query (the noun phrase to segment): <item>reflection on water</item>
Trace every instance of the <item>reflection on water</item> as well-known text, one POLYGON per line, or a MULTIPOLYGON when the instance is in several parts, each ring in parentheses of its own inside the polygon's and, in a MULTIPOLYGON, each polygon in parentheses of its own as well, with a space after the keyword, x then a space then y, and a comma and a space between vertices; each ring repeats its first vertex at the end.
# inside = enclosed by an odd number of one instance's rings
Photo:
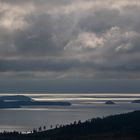
MULTIPOLYGON (((128 94, 124 93, 126 94, 121 93, 117 94, 117 93, 108 94, 102 93, 104 94, 94 94, 96 93, 92 94, 85 93, 79 94, 42 94, 38 93, 34 94, 15 94, 17 93, 13 94, 12 95, 23 95, 28 96, 34 99, 34 100, 43 101, 69 101, 73 103, 76 101, 76 103, 79 102, 80 104, 83 103, 90 101, 91 103, 91 101, 95 103, 98 102, 103 102, 108 100, 112 100, 118 102, 129 102, 133 100, 140 99, 140 94, 136 93, 138 94, 131 93, 128 94)), ((1 94, 1 96, 10 95, 12 94, 1 94)))
POLYGON ((114 114, 122 113, 140 109, 140 104, 131 104, 131 101, 140 98, 140 94, 21 94, 24 95, 29 96, 36 100, 66 101, 72 102, 72 106, 62 107, 57 106, 51 107, 43 107, 45 106, 39 107, 35 107, 33 108, 29 107, 17 109, 1 109, 0 112, 0 131, 5 131, 3 130, 11 131, 15 130, 22 131, 29 131, 40 126, 46 125, 48 129, 51 125, 55 126, 57 124, 64 124, 72 122, 76 120, 80 120, 85 121, 83 120, 89 119, 93 117, 100 117, 109 115, 114 114), (104 102, 108 100, 112 100, 116 102, 116 104, 114 105, 105 105, 104 102))

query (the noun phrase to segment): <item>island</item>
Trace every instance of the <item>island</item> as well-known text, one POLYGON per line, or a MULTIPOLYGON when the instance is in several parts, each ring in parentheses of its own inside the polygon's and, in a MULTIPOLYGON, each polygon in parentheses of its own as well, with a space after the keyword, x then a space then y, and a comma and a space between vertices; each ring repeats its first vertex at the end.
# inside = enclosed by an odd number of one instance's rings
POLYGON ((138 100, 134 100, 130 103, 140 103, 140 99, 138 100))
POLYGON ((53 101, 36 101, 31 98, 27 96, 21 95, 12 95, 10 96, 1 96, 0 99, 0 108, 19 108, 27 106, 29 107, 38 106, 70 106, 71 104, 70 102, 66 102, 60 101, 59 102, 53 101))
POLYGON ((116 104, 112 101, 106 101, 105 104, 110 105, 116 104))

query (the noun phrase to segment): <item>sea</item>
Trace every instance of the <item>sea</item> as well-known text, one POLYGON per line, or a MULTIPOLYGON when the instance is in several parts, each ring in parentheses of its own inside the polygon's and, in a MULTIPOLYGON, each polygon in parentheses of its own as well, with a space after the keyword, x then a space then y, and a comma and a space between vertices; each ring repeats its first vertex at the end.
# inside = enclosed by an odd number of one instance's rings
POLYGON ((6 131, 11 132, 16 131, 26 133, 31 132, 34 128, 37 129, 41 126, 41 127, 46 126, 47 129, 55 128, 56 126, 73 123, 75 121, 81 120, 82 122, 86 120, 90 120, 92 118, 101 117, 105 117, 109 115, 113 115, 118 114, 125 113, 137 110, 140 110, 140 103, 136 104, 132 103, 133 100, 137 100, 140 99, 140 94, 131 93, 127 94, 121 93, 106 93, 102 94, 96 93, 91 94, 87 93, 83 93, 79 94, 75 93, 70 94, 70 93, 61 94, 59 93, 55 94, 51 93, 46 93, 40 94, 42 93, 28 94, 16 94, 18 93, 12 94, 8 94, 3 93, 5 94, 0 94, 0 96, 13 95, 23 95, 28 96, 37 101, 62 101, 69 102, 73 105, 69 106, 45 106, 37 107, 39 106, 33 107, 12 108, 10 109, 0 109, 0 132, 6 131), (106 101, 110 101, 110 100, 114 102, 116 104, 105 104, 106 101))

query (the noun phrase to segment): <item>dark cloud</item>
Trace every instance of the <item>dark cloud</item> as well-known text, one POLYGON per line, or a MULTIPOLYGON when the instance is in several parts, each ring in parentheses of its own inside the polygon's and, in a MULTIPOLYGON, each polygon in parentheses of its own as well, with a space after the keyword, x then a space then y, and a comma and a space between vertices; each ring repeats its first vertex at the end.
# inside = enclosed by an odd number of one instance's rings
POLYGON ((128 78, 140 78, 135 76, 139 74, 140 68, 139 59, 140 61, 140 29, 139 31, 140 18, 139 14, 140 10, 140 2, 136 0, 130 3, 128 0, 124 0, 123 4, 121 0, 117 1, 85 0, 71 0, 67 1, 63 0, 28 0, 2 0, 0 3, 0 70, 0 76, 4 75, 5 77, 11 75, 17 77, 23 75, 28 78, 29 74, 33 79, 35 75, 41 76, 41 74, 51 78, 51 77, 66 78, 80 77, 87 78, 128 78))
MULTIPOLYGON (((52 53, 57 53, 61 48, 58 49, 58 45, 60 45, 56 43, 58 42, 53 41, 53 32, 51 20, 50 16, 45 14, 46 15, 41 15, 38 17, 37 18, 31 17, 31 19, 29 19, 31 22, 32 26, 26 30, 22 31, 20 31, 17 33, 16 34, 16 39, 15 44, 17 47, 17 51, 22 55, 52 55, 52 53)), ((28 18, 30 18, 29 16, 28 18)))
POLYGON ((0 70, 1 72, 5 72, 10 71, 17 72, 32 71, 30 72, 39 71, 65 71, 70 69, 74 67, 78 67, 80 66, 80 62, 76 60, 64 60, 66 61, 62 60, 61 61, 55 60, 0 60, 0 70))
POLYGON ((111 9, 103 8, 104 9, 100 9, 96 11, 92 14, 89 14, 88 16, 81 18, 81 19, 78 26, 85 31, 90 32, 97 32, 95 33, 105 32, 105 31, 110 29, 111 27, 116 26, 118 21, 120 22, 119 17, 120 19, 120 13, 119 11, 115 9, 111 9))

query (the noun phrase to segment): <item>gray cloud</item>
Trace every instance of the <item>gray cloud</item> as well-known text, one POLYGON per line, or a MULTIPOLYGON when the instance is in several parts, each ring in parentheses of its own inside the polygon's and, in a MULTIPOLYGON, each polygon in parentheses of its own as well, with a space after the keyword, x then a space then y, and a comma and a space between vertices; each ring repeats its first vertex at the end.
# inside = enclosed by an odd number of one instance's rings
POLYGON ((0 60, 0 70, 1 72, 14 71, 20 72, 25 71, 32 71, 30 72, 39 71, 65 71, 72 68, 73 67, 77 67, 81 66, 79 61, 71 60, 64 61, 64 60, 59 61, 55 60, 56 61, 50 60, 45 60, 47 61, 43 60, 0 60))
POLYGON ((2 0, 0 3, 0 71, 0 77, 13 77, 26 78, 30 77, 32 78, 36 77, 38 78, 43 77, 51 79, 52 78, 88 78, 140 78, 139 76, 140 68, 139 59, 140 61, 140 29, 139 31, 140 18, 139 14, 140 10, 140 2, 136 0, 130 3, 128 0, 111 1, 91 0, 88 1, 84 0, 53 0, 55 1, 47 0, 28 0, 30 1, 23 0, 19 1, 15 0, 2 0))

